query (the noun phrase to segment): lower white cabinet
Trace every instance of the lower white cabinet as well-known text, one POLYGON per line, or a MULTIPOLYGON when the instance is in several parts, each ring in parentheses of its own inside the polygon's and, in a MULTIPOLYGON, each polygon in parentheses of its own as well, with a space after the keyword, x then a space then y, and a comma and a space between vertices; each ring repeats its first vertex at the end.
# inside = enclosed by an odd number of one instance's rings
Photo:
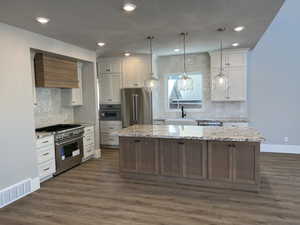
POLYGON ((122 122, 120 121, 100 121, 101 137, 101 145, 106 146, 110 146, 115 147, 119 146, 119 137, 115 134, 114 133, 121 129, 122 129, 122 122))
POLYGON ((54 136, 52 135, 50 136, 49 136, 37 139, 36 145, 36 149, 38 162, 38 170, 40 179, 40 183, 52 177, 55 172, 56 172, 55 157, 55 153, 54 136))
POLYGON ((83 146, 84 150, 83 155, 83 161, 85 161, 89 159, 94 156, 95 152, 94 132, 94 127, 92 126, 88 126, 84 128, 83 146))

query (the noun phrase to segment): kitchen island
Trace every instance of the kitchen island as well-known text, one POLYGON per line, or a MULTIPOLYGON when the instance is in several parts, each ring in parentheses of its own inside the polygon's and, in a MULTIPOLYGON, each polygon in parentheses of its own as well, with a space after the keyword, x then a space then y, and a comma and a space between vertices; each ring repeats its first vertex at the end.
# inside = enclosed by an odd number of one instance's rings
POLYGON ((245 127, 212 127, 190 126, 158 125, 135 125, 118 131, 120 142, 120 173, 122 177, 173 183, 197 185, 201 186, 223 188, 252 191, 258 191, 260 182, 259 165, 260 143, 265 140, 256 129, 245 127))

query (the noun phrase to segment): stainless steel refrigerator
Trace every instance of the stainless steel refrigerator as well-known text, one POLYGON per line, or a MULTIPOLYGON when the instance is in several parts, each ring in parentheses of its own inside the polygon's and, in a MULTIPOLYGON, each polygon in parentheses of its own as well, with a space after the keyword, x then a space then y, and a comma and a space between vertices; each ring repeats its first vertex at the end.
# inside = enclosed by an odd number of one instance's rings
POLYGON ((124 88, 122 89, 121 90, 121 110, 123 127, 127 127, 136 124, 152 124, 153 117, 152 112, 152 93, 150 88, 124 88))

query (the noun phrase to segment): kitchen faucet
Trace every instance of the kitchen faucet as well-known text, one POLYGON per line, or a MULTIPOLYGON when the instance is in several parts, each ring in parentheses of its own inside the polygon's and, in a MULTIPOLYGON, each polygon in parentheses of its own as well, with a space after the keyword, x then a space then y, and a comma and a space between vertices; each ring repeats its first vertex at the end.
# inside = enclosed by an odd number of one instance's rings
POLYGON ((184 106, 182 104, 181 109, 181 117, 184 118, 185 118, 187 114, 186 113, 184 110, 184 106))

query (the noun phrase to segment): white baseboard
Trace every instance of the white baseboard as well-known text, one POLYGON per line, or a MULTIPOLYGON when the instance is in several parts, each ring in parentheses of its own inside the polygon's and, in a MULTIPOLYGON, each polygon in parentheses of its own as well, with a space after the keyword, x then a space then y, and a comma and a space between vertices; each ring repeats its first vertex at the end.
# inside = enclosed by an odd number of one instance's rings
POLYGON ((267 144, 261 144, 261 152, 281 153, 298 154, 300 154, 300 145, 285 145, 267 144))
POLYGON ((33 177, 31 184, 31 192, 34 192, 38 190, 39 188, 40 190, 40 178, 38 177, 34 178, 33 177))

